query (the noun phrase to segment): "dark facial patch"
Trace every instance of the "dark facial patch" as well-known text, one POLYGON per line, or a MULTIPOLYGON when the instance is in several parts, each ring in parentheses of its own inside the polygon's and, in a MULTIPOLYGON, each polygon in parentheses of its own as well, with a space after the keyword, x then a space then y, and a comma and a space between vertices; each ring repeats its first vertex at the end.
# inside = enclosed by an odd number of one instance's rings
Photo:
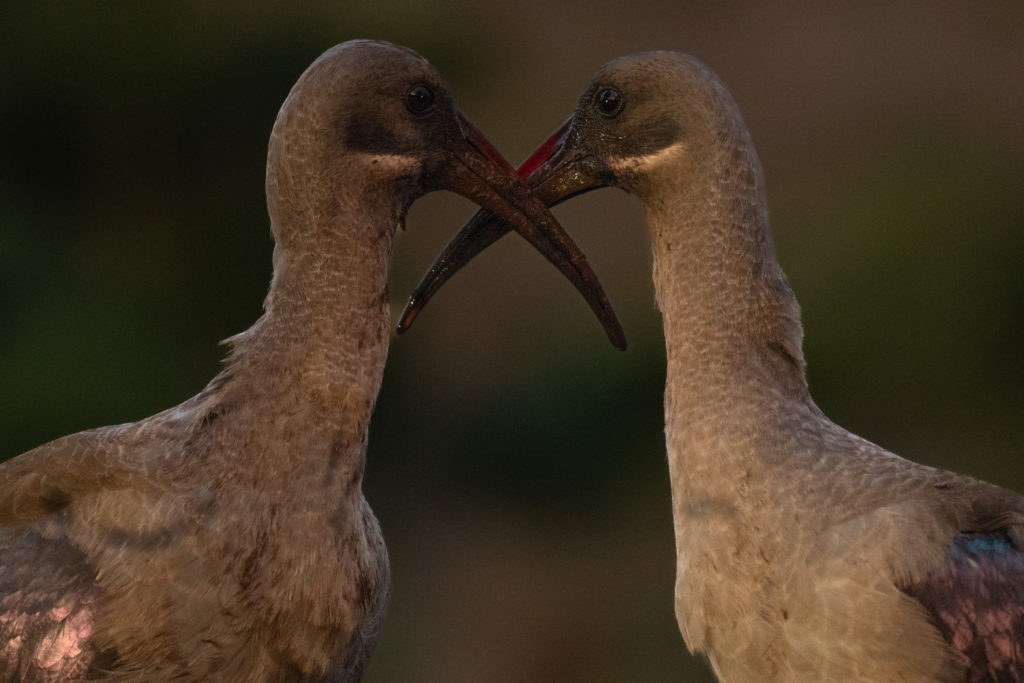
POLYGON ((645 123, 639 126, 629 134, 629 156, 647 156, 658 152, 678 142, 682 136, 682 127, 674 118, 664 116, 645 123))
POLYGON ((352 115, 345 124, 344 140, 345 146, 348 150, 370 154, 391 155, 399 155, 403 153, 402 146, 391 130, 377 118, 371 115, 352 115))

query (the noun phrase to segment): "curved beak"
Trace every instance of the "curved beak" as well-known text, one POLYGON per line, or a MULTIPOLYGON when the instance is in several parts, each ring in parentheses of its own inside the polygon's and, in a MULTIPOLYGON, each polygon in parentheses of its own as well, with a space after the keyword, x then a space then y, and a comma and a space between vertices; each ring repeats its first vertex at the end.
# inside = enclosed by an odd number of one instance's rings
POLYGON ((547 203, 536 195, 483 134, 462 113, 456 111, 465 144, 456 143, 436 179, 440 186, 454 191, 484 207, 475 216, 486 215, 496 227, 483 220, 470 221, 451 244, 466 243, 464 247, 453 261, 436 260, 399 319, 398 334, 406 332, 412 324, 418 310, 451 275, 512 228, 547 258, 583 295, 601 323, 612 344, 620 348, 626 348, 626 336, 597 277, 580 248, 575 244, 548 209, 547 203), (437 285, 423 284, 436 279, 437 285), (421 290, 426 294, 422 299, 418 295, 421 290))
MULTIPOLYGON (((574 278, 542 248, 514 224, 510 225, 505 217, 485 207, 473 216, 444 249, 413 292, 399 320, 397 332, 402 333, 409 328, 425 305, 447 280, 477 255, 499 239, 512 229, 516 229, 563 272, 585 296, 604 327, 612 344, 620 349, 626 349, 626 339, 611 308, 598 307, 574 278)), ((591 155, 578 153, 572 144, 573 130, 571 116, 555 133, 531 154, 518 170, 518 174, 533 191, 531 198, 549 207, 590 190, 612 185, 615 180, 613 175, 591 155)), ((585 265, 585 258, 579 253, 579 257, 585 265)))
POLYGON ((460 113, 456 112, 465 145, 456 142, 435 179, 439 186, 456 192, 476 202, 483 208, 476 216, 487 215, 491 220, 472 220, 450 244, 465 243, 453 260, 438 259, 409 301, 398 325, 398 332, 403 333, 409 328, 418 310, 449 277, 508 230, 515 230, 548 259, 579 290, 599 319, 612 343, 620 348, 626 348, 625 336, 605 292, 583 253, 558 223, 545 204, 497 151, 482 133, 460 113), (417 294, 422 291, 426 294, 422 298, 417 294))

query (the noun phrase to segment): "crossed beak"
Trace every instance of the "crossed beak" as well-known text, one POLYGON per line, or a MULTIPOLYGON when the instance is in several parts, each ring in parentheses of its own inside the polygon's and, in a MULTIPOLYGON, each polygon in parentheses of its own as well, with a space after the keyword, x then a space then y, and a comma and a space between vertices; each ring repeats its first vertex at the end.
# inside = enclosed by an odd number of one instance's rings
POLYGON ((587 191, 612 184, 614 179, 592 156, 574 152, 572 118, 568 120, 521 165, 517 172, 511 169, 481 133, 459 114, 467 142, 478 152, 472 163, 485 164, 487 176, 466 160, 465 167, 472 170, 483 182, 471 185, 465 178, 461 186, 445 185, 480 204, 483 208, 474 215, 444 249, 411 295, 398 323, 398 332, 402 333, 409 329, 424 306, 451 276, 510 230, 516 230, 561 271, 584 296, 601 323, 613 345, 621 349, 626 349, 625 336, 601 286, 582 253, 546 208, 587 191))

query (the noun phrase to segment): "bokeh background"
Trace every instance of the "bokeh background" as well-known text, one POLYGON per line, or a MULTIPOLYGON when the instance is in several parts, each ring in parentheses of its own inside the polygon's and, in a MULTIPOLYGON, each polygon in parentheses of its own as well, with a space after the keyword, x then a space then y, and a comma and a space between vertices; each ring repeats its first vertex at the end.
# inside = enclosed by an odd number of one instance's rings
MULTIPOLYGON (((777 252, 803 307, 811 387, 824 410, 843 425, 906 456, 1023 489, 1024 343, 1024 5, 1012 2, 721 3, 647 2, 310 2, 49 3, 8 0, 0 11, 0 453, 5 458, 68 432, 141 418, 193 395, 218 369, 223 340, 257 319, 269 279, 271 247, 262 193, 266 143, 277 109, 300 72, 329 45, 356 37, 384 38, 414 47, 444 72, 461 108, 515 164, 570 114, 582 85, 601 63, 631 51, 668 48, 697 54, 724 79, 743 111, 765 165, 777 252)), ((391 610, 367 682, 710 681, 703 663, 687 654, 673 617, 674 548, 662 432, 663 341, 650 283, 650 251, 640 205, 622 192, 604 189, 555 210, 600 274, 630 338, 628 352, 614 351, 574 290, 516 238, 504 239, 445 287, 408 335, 395 339, 372 426, 366 490, 388 539, 393 571, 391 610)), ((397 240, 390 294, 396 314, 424 269, 474 208, 458 196, 440 192, 418 201, 397 240)))

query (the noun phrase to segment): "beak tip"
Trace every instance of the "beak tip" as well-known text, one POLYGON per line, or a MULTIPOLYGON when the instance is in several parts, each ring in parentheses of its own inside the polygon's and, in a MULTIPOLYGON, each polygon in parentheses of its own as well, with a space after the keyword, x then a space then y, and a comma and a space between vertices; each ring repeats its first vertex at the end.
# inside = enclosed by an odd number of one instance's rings
POLYGON ((628 344, 624 333, 621 328, 616 328, 618 329, 607 330, 607 333, 612 345, 621 351, 626 351, 628 344))
POLYGON ((416 313, 412 308, 411 301, 405 308, 400 316, 396 326, 397 334, 401 335, 408 331, 412 325, 416 317, 416 313))

